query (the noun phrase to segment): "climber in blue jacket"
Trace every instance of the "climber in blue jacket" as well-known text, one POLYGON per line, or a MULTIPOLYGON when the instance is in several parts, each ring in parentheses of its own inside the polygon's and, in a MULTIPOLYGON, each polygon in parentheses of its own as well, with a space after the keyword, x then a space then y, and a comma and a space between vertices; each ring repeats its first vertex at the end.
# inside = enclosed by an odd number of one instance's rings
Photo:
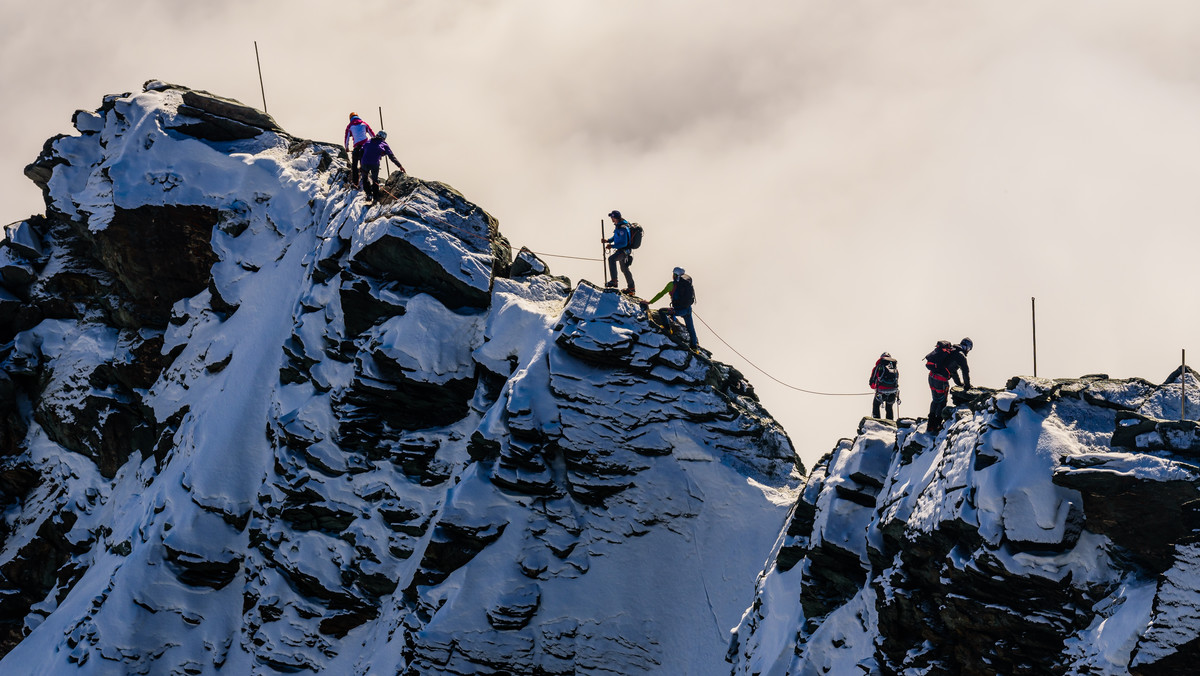
POLYGON ((602 240, 606 248, 614 251, 608 257, 609 277, 604 286, 614 289, 617 285, 617 267, 619 263, 627 285, 621 292, 629 294, 636 294, 635 283, 628 266, 632 263, 630 223, 622 217, 620 211, 614 210, 608 214, 614 225, 613 237, 602 240))

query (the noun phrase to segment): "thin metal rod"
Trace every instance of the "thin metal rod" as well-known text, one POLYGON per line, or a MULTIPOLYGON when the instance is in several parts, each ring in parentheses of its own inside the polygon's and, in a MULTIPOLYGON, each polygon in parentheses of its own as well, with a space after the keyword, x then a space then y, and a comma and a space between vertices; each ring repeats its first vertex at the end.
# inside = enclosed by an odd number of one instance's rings
MULTIPOLYGON (((391 169, 390 168, 390 162, 386 154, 383 159, 387 170, 387 177, 390 178, 391 169)), ((382 113, 382 109, 381 105, 378 109, 379 118, 380 122, 380 130, 383 131, 384 129, 384 125, 382 113)))
POLYGON ((265 96, 265 87, 263 83, 263 79, 261 69, 261 62, 259 56, 259 51, 257 45, 257 41, 254 41, 256 60, 260 82, 260 89, 263 101, 263 112, 267 114, 267 106, 265 96))
POLYGON ((1186 364, 1186 351, 1184 348, 1181 352, 1181 410, 1180 419, 1181 421, 1186 419, 1186 407, 1187 399, 1186 390, 1187 374, 1188 370, 1186 364))
POLYGON ((600 219, 601 225, 601 242, 602 249, 601 253, 602 273, 602 277, 603 277, 606 288, 608 284, 607 269, 605 251, 603 242, 605 233, 604 228, 604 219, 600 219))
POLYGON ((1037 378, 1037 349, 1036 326, 1036 298, 1031 296, 1032 328, 1033 367, 1033 376, 1037 378))

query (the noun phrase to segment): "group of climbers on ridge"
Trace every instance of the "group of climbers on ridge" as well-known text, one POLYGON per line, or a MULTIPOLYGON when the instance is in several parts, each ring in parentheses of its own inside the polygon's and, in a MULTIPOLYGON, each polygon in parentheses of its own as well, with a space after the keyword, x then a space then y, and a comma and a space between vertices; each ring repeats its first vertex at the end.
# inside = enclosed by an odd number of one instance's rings
POLYGON ((379 173, 381 160, 385 156, 390 157, 401 173, 407 173, 386 142, 387 132, 382 129, 376 134, 368 124, 352 111, 344 136, 344 146, 350 154, 350 183, 365 190, 368 201, 379 200, 379 173), (362 185, 358 182, 361 164, 362 185))
MULTIPOLYGON (((963 338, 957 345, 945 340, 938 341, 934 348, 925 358, 926 367, 929 371, 928 382, 931 392, 931 400, 926 431, 931 434, 939 433, 943 424, 943 411, 947 404, 950 381, 971 390, 970 372, 966 356, 974 346, 971 338, 963 338)), ((893 419, 893 403, 899 403, 899 377, 896 360, 885 351, 877 361, 869 379, 869 384, 875 392, 871 417, 879 418, 882 403, 888 421, 893 419)))
MULTIPOLYGON (((607 258, 609 274, 605 282, 605 289, 618 287, 617 274, 618 264, 627 286, 620 292, 631 295, 636 294, 635 282, 630 269, 633 259, 632 251, 641 245, 642 227, 624 218, 619 210, 613 210, 608 215, 613 224, 613 236, 600 240, 610 252, 607 258)), ((691 309, 696 299, 693 281, 682 267, 674 267, 671 279, 658 294, 648 301, 638 300, 643 309, 649 313, 649 307, 665 295, 670 294, 670 308, 657 311, 659 322, 670 330, 676 322, 670 319, 682 320, 688 332, 689 347, 694 351, 698 350, 698 343, 691 309)))
MULTIPOLYGON (((935 434, 941 430, 943 410, 947 404, 950 379, 957 385, 971 388, 967 355, 974 345, 968 337, 956 345, 942 339, 925 358, 931 397, 927 428, 928 433, 935 434)), ((358 188, 361 164, 362 186, 369 201, 379 199, 379 163, 385 155, 396 163, 401 174, 406 171, 386 142, 386 130, 375 133, 367 123, 354 113, 350 113, 350 120, 345 132, 344 146, 350 154, 350 183, 358 188)), ((630 267, 633 261, 632 250, 640 247, 641 227, 626 220, 618 209, 607 214, 613 224, 613 236, 601 240, 609 254, 607 260, 609 274, 604 287, 617 288, 618 266, 627 284, 620 292, 632 295, 636 294, 636 285, 630 267)), ((681 266, 672 270, 672 278, 661 291, 648 301, 640 300, 640 305, 648 312, 650 306, 665 295, 670 295, 670 308, 657 311, 659 323, 669 326, 681 319, 688 333, 690 347, 695 351, 698 347, 692 312, 696 297, 692 279, 681 266)), ((872 417, 879 418, 882 408, 887 420, 894 420, 894 405, 900 403, 897 361, 885 351, 876 362, 868 382, 873 390, 872 417)))
MULTIPOLYGON (((381 158, 388 156, 396 163, 400 172, 405 173, 404 168, 386 143, 386 131, 374 132, 368 123, 352 111, 344 136, 344 147, 350 155, 350 183, 358 188, 361 164, 362 188, 366 191, 368 202, 379 198, 378 176, 381 158)), ((617 288, 618 264, 626 283, 622 292, 631 295, 636 294, 636 285, 630 269, 633 259, 632 250, 640 247, 642 231, 640 226, 625 219, 619 210, 613 210, 608 215, 614 226, 613 237, 601 239, 606 249, 612 251, 608 258, 609 277, 605 282, 605 288, 617 288)), ((672 278, 663 289, 649 301, 639 301, 645 311, 665 294, 670 294, 671 309, 658 311, 660 322, 669 327, 667 315, 683 322, 687 330, 691 349, 698 350, 698 344, 691 308, 695 301, 695 293, 691 277, 680 266, 673 269, 672 278)))
MULTIPOLYGON (((352 111, 344 135, 344 147, 350 155, 350 184, 359 188, 360 168, 363 188, 369 201, 378 200, 380 162, 384 156, 391 157, 402 174, 406 171, 385 141, 387 135, 386 131, 374 132, 368 123, 352 111)), ((613 251, 608 257, 609 278, 605 282, 605 288, 616 288, 618 264, 627 284, 622 292, 631 295, 636 293, 635 282, 630 269, 633 259, 632 250, 640 247, 642 231, 640 226, 625 219, 618 209, 608 213, 614 227, 613 236, 602 240, 607 250, 613 251)), ((697 351, 698 345, 691 308, 695 301, 693 281, 680 266, 673 269, 671 281, 650 301, 639 301, 645 311, 665 294, 670 294, 671 308, 659 312, 660 323, 667 324, 667 315, 683 321, 688 333, 690 347, 697 351)))
MULTIPOLYGON (((941 431, 943 410, 947 404, 950 380, 970 390, 969 366, 965 358, 974 345, 968 337, 956 345, 942 339, 925 358, 931 395, 927 432, 933 434, 941 431)), ((344 146, 350 154, 350 183, 358 188, 361 164, 362 186, 369 201, 379 199, 379 163, 385 155, 396 163, 401 173, 406 171, 385 141, 386 131, 375 133, 365 121, 352 111, 345 133, 344 146)), ((618 209, 607 214, 613 224, 613 236, 601 240, 610 253, 607 257, 608 277, 605 281, 605 288, 616 288, 619 268, 627 286, 620 292, 632 295, 636 294, 636 286, 630 267, 633 261, 632 251, 640 246, 642 231, 640 226, 625 219, 618 209)), ((640 304, 648 313, 650 306, 665 295, 670 294, 670 308, 657 311, 659 322, 669 327, 681 319, 687 330, 691 349, 696 350, 698 346, 692 312, 695 296, 693 281, 680 266, 672 270, 672 278, 661 291, 648 301, 640 300, 640 304)), ((876 362, 868 382, 873 390, 872 417, 879 418, 882 409, 887 419, 894 420, 894 406, 899 403, 899 375, 896 360, 885 351, 876 362)))

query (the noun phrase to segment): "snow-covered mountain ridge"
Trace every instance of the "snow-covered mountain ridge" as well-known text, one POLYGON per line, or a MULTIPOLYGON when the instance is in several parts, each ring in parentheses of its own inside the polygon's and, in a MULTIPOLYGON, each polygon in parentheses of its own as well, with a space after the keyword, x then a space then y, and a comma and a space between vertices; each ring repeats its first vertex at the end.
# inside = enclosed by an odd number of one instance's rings
POLYGON ((1200 646, 1200 425, 1187 417, 1200 412, 1200 382, 1193 371, 1181 368, 1163 384, 1094 376, 1068 380, 1013 378, 1004 390, 960 393, 952 424, 933 440, 911 418, 897 425, 865 418, 855 438, 844 440, 813 469, 770 564, 759 579, 757 598, 740 623, 729 653, 737 674, 1082 674, 1158 676, 1195 673, 1200 646))
POLYGON ((753 596, 754 580, 782 527, 802 471, 789 441, 736 370, 697 354, 657 330, 629 297, 550 275, 546 264, 524 250, 514 256, 494 217, 445 184, 395 174, 387 181, 385 198, 372 206, 346 187, 342 148, 290 137, 262 112, 207 93, 151 80, 140 93, 107 96, 98 110, 75 113, 76 135, 51 138, 26 174, 45 191, 47 213, 8 226, 0 257, 0 496, 5 512, 0 585, 3 674, 504 673, 725 673, 728 634, 753 596))
POLYGON ((45 192, 46 213, 6 226, 0 252, 0 674, 625 674, 1190 674, 1200 654, 1200 424, 1200 380, 1184 368, 1162 383, 1091 376, 1068 380, 1013 378, 1004 389, 957 392, 951 423, 934 439, 919 421, 865 420, 806 476, 786 435, 762 408, 742 375, 658 330, 629 298, 582 281, 573 287, 525 249, 514 254, 496 219, 446 184, 394 174, 378 205, 345 188, 345 154, 339 146, 292 138, 261 111, 206 93, 151 80, 140 93, 107 96, 98 110, 75 113, 76 135, 52 138, 25 173, 45 192))

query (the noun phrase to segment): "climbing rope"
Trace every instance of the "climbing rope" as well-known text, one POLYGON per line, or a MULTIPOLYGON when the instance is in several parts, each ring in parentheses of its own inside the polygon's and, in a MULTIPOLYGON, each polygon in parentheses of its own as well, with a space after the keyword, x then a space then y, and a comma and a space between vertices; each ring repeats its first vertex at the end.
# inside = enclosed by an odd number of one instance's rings
POLYGON ((693 310, 693 315, 722 343, 749 364, 764 375, 779 384, 790 389, 814 395, 829 396, 870 396, 874 394, 873 392, 852 393, 835 393, 815 391, 802 388, 795 386, 778 379, 757 365, 737 350, 725 340, 693 310))
MULTIPOLYGON (((727 342, 709 325, 698 314, 693 311, 694 316, 724 345, 765 376, 777 383, 792 390, 820 396, 872 396, 874 392, 842 393, 835 393, 810 390, 792 385, 779 379, 760 367, 727 342)), ((573 256, 545 253, 524 249, 537 256, 589 261, 602 261, 602 258, 573 256)), ((460 232, 466 235, 486 240, 490 243, 491 237, 468 231, 443 223, 443 227, 460 232)), ((380 189, 397 201, 397 196, 381 184, 380 189)))
POLYGON ((599 258, 595 258, 572 256, 552 254, 529 250, 533 255, 577 260, 594 261, 602 261, 605 259, 599 258))

